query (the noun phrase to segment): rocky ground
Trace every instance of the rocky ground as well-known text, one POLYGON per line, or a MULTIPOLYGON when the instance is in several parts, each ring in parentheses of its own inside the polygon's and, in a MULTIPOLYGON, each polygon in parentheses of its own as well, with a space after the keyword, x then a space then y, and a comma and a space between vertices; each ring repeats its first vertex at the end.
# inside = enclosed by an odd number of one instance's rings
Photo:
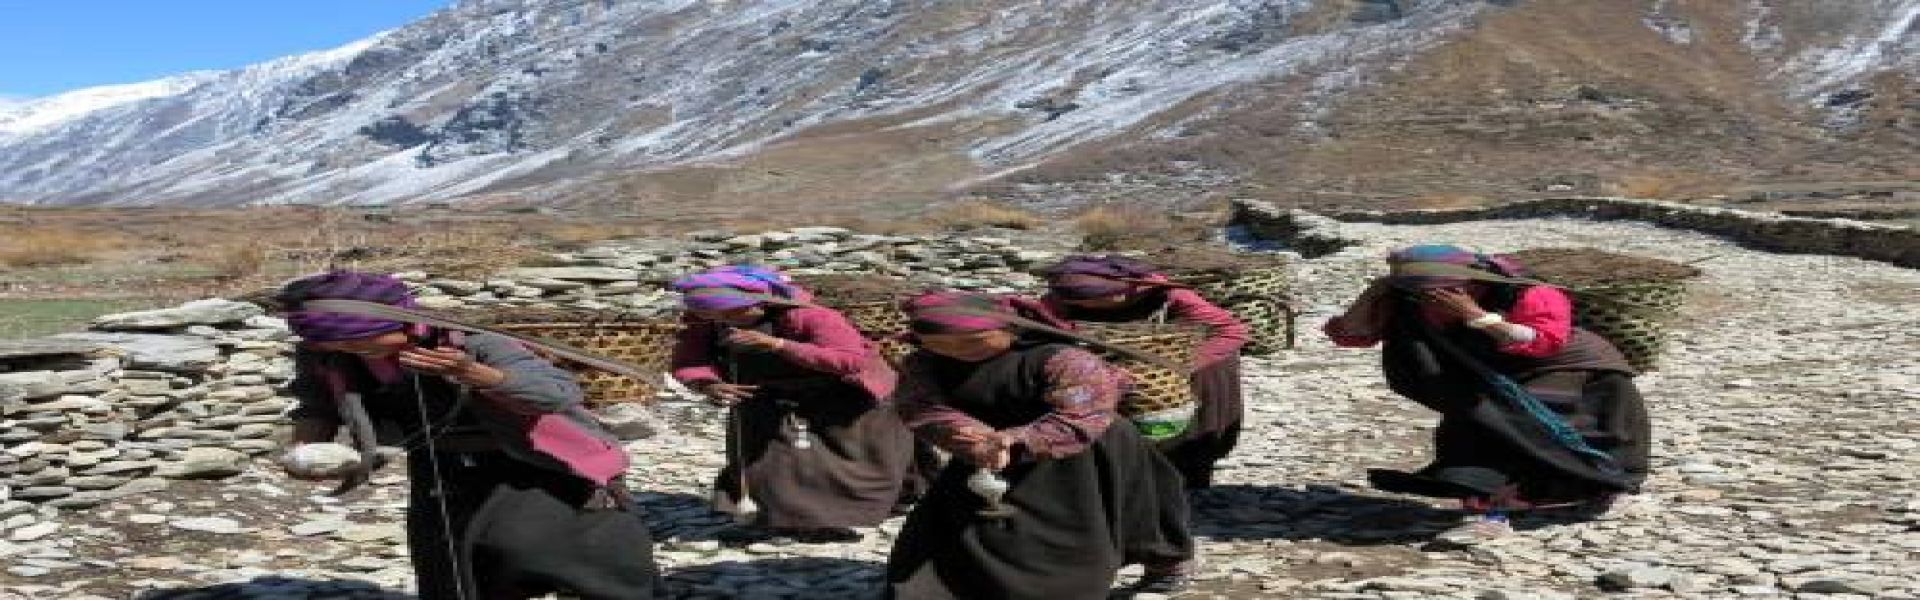
MULTIPOLYGON (((1587 246, 1677 260, 1706 259, 1678 341, 1661 371, 1639 380, 1657 419, 1656 473, 1639 506, 1616 519, 1579 525, 1519 521, 1520 535, 1472 548, 1430 544, 1432 534, 1456 522, 1458 516, 1419 500, 1372 493, 1364 485, 1365 468, 1420 465, 1431 415, 1389 393, 1377 375, 1375 352, 1335 349, 1314 334, 1283 357, 1250 360, 1249 427, 1238 453, 1225 464, 1221 487, 1200 497, 1197 521, 1208 566, 1190 598, 1459 598, 1690 597, 1920 598, 1920 332, 1920 272, 1856 259, 1750 251, 1714 238, 1632 224, 1565 221, 1499 221, 1431 226, 1345 225, 1342 232, 1362 245, 1302 265, 1309 326, 1316 325, 1356 291, 1389 246, 1418 242, 1463 242, 1499 251, 1542 246, 1587 246)), ((406 598, 409 576, 398 524, 404 496, 396 474, 342 502, 261 464, 235 479, 179 482, 163 493, 135 496, 84 511, 23 510, 6 516, 0 598, 406 598)), ((860 598, 874 593, 897 518, 851 544, 724 547, 712 538, 728 521, 704 507, 704 485, 721 462, 720 430, 710 410, 688 405, 670 409, 675 433, 634 443, 636 484, 656 530, 658 553, 674 597, 860 598)))

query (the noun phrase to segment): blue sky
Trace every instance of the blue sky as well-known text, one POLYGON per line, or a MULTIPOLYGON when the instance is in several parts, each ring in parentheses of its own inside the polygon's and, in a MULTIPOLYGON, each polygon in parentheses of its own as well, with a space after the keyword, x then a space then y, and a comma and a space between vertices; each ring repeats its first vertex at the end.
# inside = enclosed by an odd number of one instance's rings
POLYGON ((0 99, 42 96, 98 85, 144 81, 192 70, 229 69, 282 56, 335 47, 410 22, 450 4, 453 0, 0 0, 0 99))

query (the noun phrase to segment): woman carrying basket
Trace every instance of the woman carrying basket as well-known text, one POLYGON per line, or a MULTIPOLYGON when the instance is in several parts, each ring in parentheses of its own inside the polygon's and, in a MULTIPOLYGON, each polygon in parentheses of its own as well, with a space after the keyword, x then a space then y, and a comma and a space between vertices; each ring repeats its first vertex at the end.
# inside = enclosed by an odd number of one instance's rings
POLYGON ((1646 409, 1632 378, 1635 374, 1618 350, 1605 339, 1573 325, 1573 303, 1563 290, 1526 278, 1525 268, 1509 257, 1479 254, 1453 246, 1425 245, 1400 249, 1387 257, 1392 274, 1371 284, 1343 315, 1331 319, 1324 329, 1340 347, 1365 347, 1384 342, 1383 366, 1388 384, 1396 392, 1441 413, 1432 464, 1412 473, 1376 469, 1369 474, 1374 486, 1388 491, 1458 499, 1475 518, 1442 536, 1457 541, 1507 534, 1506 511, 1554 507, 1575 509, 1575 514, 1599 514, 1622 494, 1636 492, 1647 474, 1651 433, 1646 409))
POLYGON ((1163 321, 1205 326, 1209 333, 1197 350, 1192 379, 1194 391, 1199 403, 1188 433, 1160 445, 1162 450, 1181 473, 1188 489, 1204 489, 1212 485, 1214 464, 1229 454, 1237 443, 1244 416, 1239 350, 1250 340, 1249 326, 1189 288, 1175 284, 1146 264, 1120 256, 1070 258, 1046 270, 1048 293, 1041 299, 1055 316, 1071 321, 1112 322, 1163 321))
POLYGON ((625 449, 582 408, 583 396, 572 375, 535 356, 515 340, 492 334, 464 334, 374 317, 304 308, 305 303, 318 300, 353 300, 399 307, 414 306, 406 284, 385 275, 340 271, 300 279, 285 286, 276 299, 285 308, 288 325, 302 340, 295 353, 296 375, 289 388, 294 397, 292 449, 286 460, 290 474, 305 479, 348 477, 338 495, 365 481, 374 466, 374 442, 407 449, 407 472, 412 484, 407 512, 407 539, 421 598, 453 600, 530 598, 557 591, 589 599, 622 600, 653 597, 657 574, 648 531, 620 480, 629 463, 625 449), (307 445, 329 443, 345 425, 362 449, 360 470, 349 473, 314 473, 298 459, 307 445))
POLYGON ((733 407, 727 440, 728 463, 716 479, 716 506, 755 527, 728 534, 737 541, 778 535, 809 543, 858 540, 860 535, 850 528, 876 525, 887 518, 898 500, 912 454, 912 436, 887 403, 897 378, 876 349, 842 313, 809 303, 811 295, 774 270, 738 265, 681 277, 672 287, 683 294, 687 326, 679 335, 672 357, 673 377, 719 403, 733 407))
MULTIPOLYGON (((1036 333, 1023 333, 1012 298, 932 293, 905 303, 918 351, 904 359, 898 409, 920 437, 952 453, 954 457, 910 515, 893 548, 888 564, 890 596, 905 599, 985 598, 1067 600, 1107 598, 1117 571, 1125 564, 1143 563, 1148 569, 1136 589, 1166 593, 1185 585, 1193 554, 1183 495, 1174 469, 1116 410, 1128 376, 1088 351, 1036 333)), ((1025 318, 1048 318, 1035 306, 1025 318)))

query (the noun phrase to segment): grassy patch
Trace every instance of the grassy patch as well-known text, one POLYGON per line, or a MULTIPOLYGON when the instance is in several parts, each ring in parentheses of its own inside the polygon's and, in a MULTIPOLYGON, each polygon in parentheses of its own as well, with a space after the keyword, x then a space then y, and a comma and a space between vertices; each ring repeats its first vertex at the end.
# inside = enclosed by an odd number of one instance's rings
POLYGON ((82 330, 95 317, 105 314, 153 307, 151 303, 124 299, 0 299, 0 339, 28 338, 82 330))
POLYGON ((932 215, 930 219, 950 230, 959 231, 988 227, 997 227, 1020 230, 1034 229, 1045 223, 1041 217, 1023 209, 1006 203, 986 200, 970 200, 950 204, 932 215))

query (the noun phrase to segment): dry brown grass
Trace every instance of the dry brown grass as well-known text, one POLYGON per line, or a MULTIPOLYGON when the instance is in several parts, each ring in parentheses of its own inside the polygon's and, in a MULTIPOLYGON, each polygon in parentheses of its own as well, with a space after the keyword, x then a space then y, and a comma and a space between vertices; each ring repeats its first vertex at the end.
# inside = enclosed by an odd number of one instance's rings
POLYGON ((659 224, 641 219, 506 212, 426 211, 402 209, 390 218, 371 219, 354 210, 310 207, 282 207, 221 210, 83 209, 0 208, 0 294, 9 297, 177 297, 231 294, 271 284, 292 276, 338 267, 385 271, 423 270, 438 276, 475 277, 540 260, 547 251, 577 248, 593 241, 649 233, 659 224))
POLYGON ((1724 178, 1687 170, 1675 169, 1649 169, 1631 173, 1621 176, 1607 185, 1609 193, 1632 198, 1675 200, 1695 199, 1717 194, 1725 194, 1732 184, 1724 178))
POLYGON ((1129 245, 1137 242, 1160 243, 1176 243, 1188 237, 1190 224, 1174 219, 1165 210, 1141 205, 1126 204, 1098 206, 1080 213, 1073 221, 1074 228, 1082 235, 1081 248, 1085 250, 1104 251, 1127 249, 1129 245))
POLYGON ((118 236, 66 227, 42 228, 29 226, 0 236, 0 264, 12 268, 33 268, 85 264, 101 258, 127 241, 118 236))
POLYGON ((1022 230, 1038 228, 1045 220, 1032 212, 1001 202, 986 200, 968 200, 951 204, 938 210, 929 216, 929 220, 949 230, 960 231, 988 227, 998 227, 1022 230))

